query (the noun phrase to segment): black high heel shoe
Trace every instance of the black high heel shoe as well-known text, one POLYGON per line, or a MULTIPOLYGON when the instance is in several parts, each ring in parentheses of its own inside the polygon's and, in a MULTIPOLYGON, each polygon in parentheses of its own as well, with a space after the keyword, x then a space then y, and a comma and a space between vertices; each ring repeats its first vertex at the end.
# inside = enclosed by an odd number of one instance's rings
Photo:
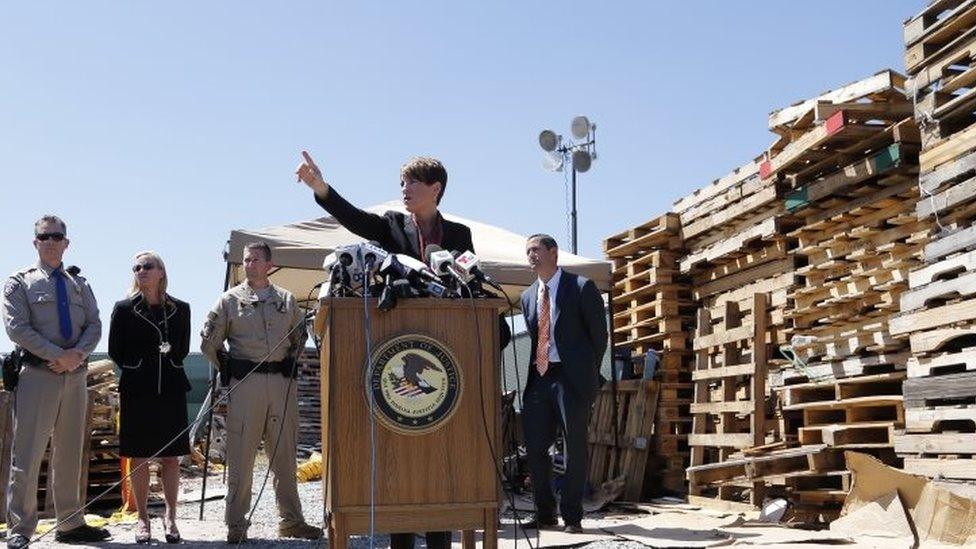
MULTIPOLYGON (((180 544, 182 541, 181 535, 178 531, 175 533, 170 533, 171 525, 166 524, 164 520, 164 527, 166 531, 164 536, 167 544, 180 544)), ((171 528, 175 529, 175 524, 173 524, 171 528)))
POLYGON ((145 544, 149 544, 151 541, 151 535, 148 530, 143 532, 137 532, 134 539, 136 544, 142 545, 145 544))

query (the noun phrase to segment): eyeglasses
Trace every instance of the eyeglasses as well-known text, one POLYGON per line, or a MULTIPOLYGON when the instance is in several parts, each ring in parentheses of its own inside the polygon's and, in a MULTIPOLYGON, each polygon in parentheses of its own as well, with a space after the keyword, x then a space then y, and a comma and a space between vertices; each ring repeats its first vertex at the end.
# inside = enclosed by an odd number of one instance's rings
POLYGON ((145 270, 145 271, 149 271, 154 269, 157 267, 151 263, 144 263, 142 264, 137 264, 132 267, 132 271, 135 273, 145 270))
POLYGON ((63 241, 65 237, 65 234, 61 232, 56 232, 52 233, 44 233, 36 234, 35 237, 38 241, 46 241, 52 239, 57 242, 63 241))

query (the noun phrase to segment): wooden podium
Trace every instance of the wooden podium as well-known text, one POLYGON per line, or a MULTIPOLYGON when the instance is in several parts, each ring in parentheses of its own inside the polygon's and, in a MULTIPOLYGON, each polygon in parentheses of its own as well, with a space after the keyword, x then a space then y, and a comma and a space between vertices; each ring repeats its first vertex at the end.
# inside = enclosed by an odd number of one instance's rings
POLYGON ((417 299, 401 300, 391 312, 378 311, 375 299, 368 299, 371 359, 367 362, 364 300, 360 298, 334 298, 323 303, 316 318, 316 331, 321 337, 321 382, 323 457, 323 484, 330 546, 336 549, 345 549, 349 534, 369 534, 371 515, 371 395, 375 411, 375 532, 382 533, 461 530, 464 547, 474 547, 474 530, 484 530, 484 548, 497 548, 497 515, 500 499, 499 464, 494 462, 500 452, 499 335, 498 313, 505 303, 501 300, 467 300, 417 299))

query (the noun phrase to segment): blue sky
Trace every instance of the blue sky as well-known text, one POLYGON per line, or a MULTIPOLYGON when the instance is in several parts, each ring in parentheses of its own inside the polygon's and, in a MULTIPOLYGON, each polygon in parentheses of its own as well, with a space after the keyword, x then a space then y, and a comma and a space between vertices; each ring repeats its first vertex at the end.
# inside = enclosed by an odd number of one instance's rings
MULTIPOLYGON (((597 125, 599 160, 579 179, 580 252, 599 258, 603 238, 668 210, 673 201, 761 153, 773 140, 766 127, 767 112, 887 68, 903 71, 901 22, 922 9, 924 0, 628 2, 433 2, 19 2, 0 7, 0 273, 33 263, 32 221, 50 211, 66 218, 72 243, 66 261, 81 266, 95 289, 106 327, 113 302, 123 297, 134 252, 154 248, 168 261, 171 293, 192 303, 195 332, 223 286, 222 249, 231 229, 272 225, 323 214, 292 175, 302 148, 310 149, 329 180, 353 202, 365 206, 397 198, 399 165, 414 154, 440 157, 451 173, 443 210, 503 226, 518 233, 550 232, 569 248, 563 174, 544 172, 536 137, 547 126, 568 135, 571 117, 586 113, 597 125)), ((0 352, 11 348, 5 335, 0 335, 0 352)))

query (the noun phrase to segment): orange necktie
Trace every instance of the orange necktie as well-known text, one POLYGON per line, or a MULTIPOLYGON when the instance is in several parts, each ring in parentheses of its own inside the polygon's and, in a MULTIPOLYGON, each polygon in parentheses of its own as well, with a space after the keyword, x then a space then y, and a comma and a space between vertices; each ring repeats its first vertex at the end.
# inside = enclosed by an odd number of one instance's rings
POLYGON ((536 364, 537 370, 540 376, 544 376, 549 366, 550 325, 550 301, 548 287, 545 283, 542 287, 542 297, 539 309, 538 332, 538 337, 536 353, 536 364))

